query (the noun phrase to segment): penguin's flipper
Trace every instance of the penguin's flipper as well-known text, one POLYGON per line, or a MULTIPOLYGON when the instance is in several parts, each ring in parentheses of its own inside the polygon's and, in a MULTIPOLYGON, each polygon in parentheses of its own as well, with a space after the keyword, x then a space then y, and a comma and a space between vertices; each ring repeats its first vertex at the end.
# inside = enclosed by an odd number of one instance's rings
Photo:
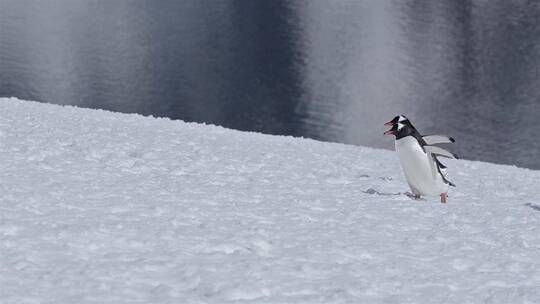
POLYGON ((443 135, 427 135, 422 137, 422 138, 426 143, 427 145, 431 145, 445 143, 452 143, 456 141, 451 137, 443 135))
POLYGON ((440 169, 446 169, 447 167, 443 164, 442 164, 438 158, 434 157, 435 162, 436 162, 440 169))
POLYGON ((429 154, 434 160, 437 166, 437 170, 440 174, 443 180, 443 181, 451 186, 456 187, 456 185, 447 179, 446 168, 446 166, 441 163, 436 156, 429 154))
POLYGON ((458 159, 457 155, 446 150, 442 148, 435 146, 431 146, 427 145, 429 146, 424 146, 426 153, 430 154, 437 155, 445 157, 454 159, 458 159))

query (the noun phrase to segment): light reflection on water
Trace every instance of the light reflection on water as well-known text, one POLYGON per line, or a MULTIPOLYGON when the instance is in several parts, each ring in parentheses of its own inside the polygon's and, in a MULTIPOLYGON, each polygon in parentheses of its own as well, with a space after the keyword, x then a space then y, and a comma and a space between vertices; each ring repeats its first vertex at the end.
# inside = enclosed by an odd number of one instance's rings
POLYGON ((533 1, 381 1, 377 0, 241 1, 188 0, 182 1, 155 1, 0 0, 0 95, 64 104, 69 104, 218 124, 237 129, 310 137, 322 140, 391 148, 394 142, 382 136, 383 122, 400 113, 409 116, 421 131, 448 134, 457 138, 455 150, 465 158, 512 164, 540 169, 540 143, 537 139, 537 119, 540 115, 540 42, 540 5, 533 1))

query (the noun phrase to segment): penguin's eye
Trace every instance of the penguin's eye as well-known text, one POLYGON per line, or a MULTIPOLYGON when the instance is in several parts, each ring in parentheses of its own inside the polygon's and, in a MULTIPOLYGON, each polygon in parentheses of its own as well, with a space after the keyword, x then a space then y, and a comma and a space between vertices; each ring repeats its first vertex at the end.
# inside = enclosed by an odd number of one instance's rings
POLYGON ((397 130, 399 131, 406 125, 399 123, 398 123, 397 126, 397 130))

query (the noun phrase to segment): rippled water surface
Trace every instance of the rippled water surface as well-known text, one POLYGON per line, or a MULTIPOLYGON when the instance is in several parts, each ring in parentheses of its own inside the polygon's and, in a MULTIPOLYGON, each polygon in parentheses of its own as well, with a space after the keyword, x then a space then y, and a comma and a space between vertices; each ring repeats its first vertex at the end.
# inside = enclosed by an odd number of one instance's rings
POLYGON ((464 157, 540 169, 540 98, 540 2, 499 0, 421 1, 342 0, 338 1, 191 0, 175 1, 0 0, 0 96, 15 96, 20 98, 211 123, 237 129, 309 137, 322 140, 391 148, 394 141, 382 136, 384 122, 399 113, 406 114, 423 133, 446 133, 458 139, 454 150, 464 157))

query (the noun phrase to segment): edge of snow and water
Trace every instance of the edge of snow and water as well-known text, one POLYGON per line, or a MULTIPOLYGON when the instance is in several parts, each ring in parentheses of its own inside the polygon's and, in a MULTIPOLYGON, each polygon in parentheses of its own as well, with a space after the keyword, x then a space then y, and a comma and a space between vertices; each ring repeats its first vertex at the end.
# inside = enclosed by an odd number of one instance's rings
MULTIPOLYGON (((87 111, 86 113, 96 112, 105 115, 120 115, 126 117, 137 117, 141 119, 151 119, 164 121, 181 124, 201 126, 201 127, 216 128, 224 130, 228 132, 246 134, 251 134, 264 137, 273 138, 281 138, 285 140, 294 140, 310 142, 314 142, 326 145, 346 146, 358 149, 364 149, 376 151, 380 151, 382 153, 394 153, 394 150, 357 145, 335 142, 327 142, 314 139, 308 137, 262 133, 254 131, 245 131, 227 128, 222 126, 204 122, 190 122, 177 119, 172 119, 168 117, 149 115, 144 115, 137 113, 130 113, 118 112, 96 108, 86 108, 73 105, 62 105, 45 102, 41 102, 25 100, 14 97, 0 97, 0 102, 28 103, 45 106, 59 107, 69 109, 74 109, 82 111, 87 111)), ((487 162, 479 160, 469 160, 460 158, 460 161, 465 161, 475 163, 481 163, 498 166, 521 169, 524 170, 540 172, 539 170, 519 166, 511 164, 495 163, 487 162)))
POLYGON ((435 197, 420 202, 409 199, 396 154, 391 151, 297 138, 237 131, 203 124, 24 101, 13 98, 0 98, 0 287, 0 303, 179 303, 398 303, 539 303, 540 299, 540 171, 474 161, 448 160, 449 178, 459 186, 451 189, 449 204, 441 205, 435 197))

